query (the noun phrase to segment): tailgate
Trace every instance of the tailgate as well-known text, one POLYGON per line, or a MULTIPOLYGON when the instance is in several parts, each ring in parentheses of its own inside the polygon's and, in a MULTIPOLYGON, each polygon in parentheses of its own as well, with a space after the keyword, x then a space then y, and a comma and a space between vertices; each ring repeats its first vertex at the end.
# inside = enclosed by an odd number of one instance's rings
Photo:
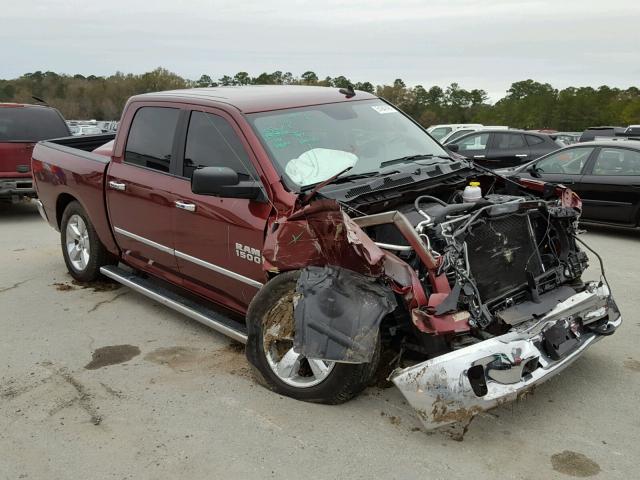
POLYGON ((31 142, 0 142, 0 178, 11 178, 30 177, 30 159, 35 144, 31 142))

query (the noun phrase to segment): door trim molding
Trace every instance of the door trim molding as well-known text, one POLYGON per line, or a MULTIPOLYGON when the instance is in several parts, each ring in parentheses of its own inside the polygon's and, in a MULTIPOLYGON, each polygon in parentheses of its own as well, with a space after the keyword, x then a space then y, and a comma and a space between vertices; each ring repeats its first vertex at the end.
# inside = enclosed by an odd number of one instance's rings
POLYGON ((170 255, 174 255, 174 249, 158 243, 123 229, 119 227, 114 226, 114 231, 117 233, 135 240, 140 242, 148 246, 150 246, 170 255))
POLYGON ((130 238, 169 254, 174 255, 178 258, 188 261, 195 264, 249 285, 259 289, 263 286, 263 283, 229 270, 196 257, 191 256, 187 254, 158 243, 118 227, 114 227, 114 231, 122 235, 130 238))
POLYGON ((256 288, 262 287, 262 283, 232 271, 198 258, 176 250, 175 255, 179 258, 216 272, 229 277, 248 284, 256 288))

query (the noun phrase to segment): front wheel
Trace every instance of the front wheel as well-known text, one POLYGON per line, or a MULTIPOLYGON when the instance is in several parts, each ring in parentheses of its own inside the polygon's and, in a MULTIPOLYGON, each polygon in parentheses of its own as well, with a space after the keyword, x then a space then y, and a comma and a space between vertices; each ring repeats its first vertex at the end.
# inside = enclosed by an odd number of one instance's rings
POLYGON ((247 357, 264 385, 280 394, 304 401, 328 404, 339 404, 351 399, 364 389, 374 374, 378 364, 380 347, 379 342, 371 362, 362 364, 347 364, 307 358, 297 353, 293 348, 293 342, 295 331, 295 323, 293 314, 295 290, 299 271, 282 273, 267 283, 254 298, 247 313, 248 340, 246 351, 247 357))
POLYGON ((114 263, 114 258, 105 248, 98 237, 96 232, 85 211, 78 201, 72 201, 66 207, 62 217, 60 230, 63 256, 68 270, 72 277, 78 281, 87 282, 97 280, 100 275, 100 267, 114 263))

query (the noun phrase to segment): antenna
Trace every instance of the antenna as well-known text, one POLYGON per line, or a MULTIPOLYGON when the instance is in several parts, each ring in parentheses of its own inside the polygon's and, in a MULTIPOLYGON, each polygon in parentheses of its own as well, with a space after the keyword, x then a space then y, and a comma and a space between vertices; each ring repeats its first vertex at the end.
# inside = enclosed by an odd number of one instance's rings
POLYGON ((46 101, 39 97, 35 96, 32 95, 31 99, 32 97, 35 100, 48 106, 48 103, 46 101))
POLYGON ((354 85, 348 84, 346 88, 340 88, 339 91, 340 93, 345 95, 347 97, 345 98, 350 98, 355 97, 356 93, 353 86, 354 85))

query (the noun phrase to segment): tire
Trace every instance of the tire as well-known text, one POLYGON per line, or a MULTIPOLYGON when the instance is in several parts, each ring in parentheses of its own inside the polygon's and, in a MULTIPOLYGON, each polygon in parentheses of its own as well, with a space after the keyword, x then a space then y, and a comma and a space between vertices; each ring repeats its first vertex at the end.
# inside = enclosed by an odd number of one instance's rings
POLYGON ((277 374, 272 365, 275 360, 280 365, 287 355, 296 355, 292 348, 294 331, 293 308, 293 301, 299 270, 280 274, 265 285, 252 300, 247 313, 248 340, 246 347, 246 355, 260 382, 266 387, 282 395, 308 402, 327 404, 338 404, 346 402, 362 391, 368 384, 375 374, 380 359, 380 341, 378 336, 378 343, 371 363, 351 364, 309 360, 299 355, 299 366, 293 367, 291 376, 277 374), (322 363, 328 371, 322 371, 322 363), (317 371, 323 372, 316 376, 317 371))
POLYGON ((60 227, 63 258, 68 270, 73 278, 81 282, 89 282, 97 280, 101 276, 100 267, 115 263, 115 257, 109 253, 99 239, 94 227, 85 211, 78 201, 73 201, 68 204, 63 213, 60 227))

